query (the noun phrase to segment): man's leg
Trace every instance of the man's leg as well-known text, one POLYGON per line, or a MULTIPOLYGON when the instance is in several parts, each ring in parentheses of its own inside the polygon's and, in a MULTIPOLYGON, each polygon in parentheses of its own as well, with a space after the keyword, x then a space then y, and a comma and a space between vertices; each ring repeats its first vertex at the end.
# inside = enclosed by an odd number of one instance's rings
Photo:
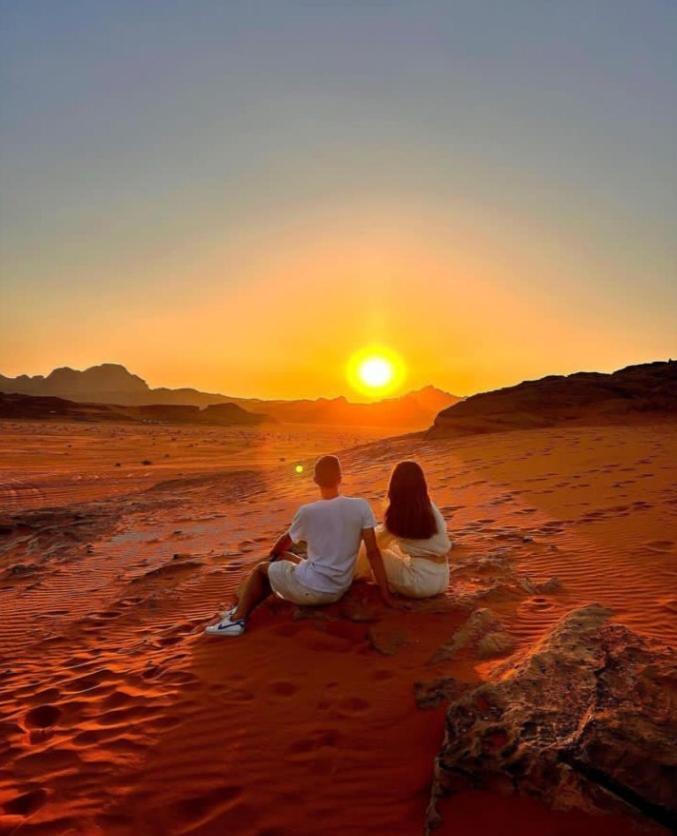
POLYGON ((257 565, 245 581, 240 593, 237 605, 230 617, 233 621, 247 618, 255 608, 259 604, 272 593, 272 591, 268 577, 268 573, 269 561, 263 561, 257 565))

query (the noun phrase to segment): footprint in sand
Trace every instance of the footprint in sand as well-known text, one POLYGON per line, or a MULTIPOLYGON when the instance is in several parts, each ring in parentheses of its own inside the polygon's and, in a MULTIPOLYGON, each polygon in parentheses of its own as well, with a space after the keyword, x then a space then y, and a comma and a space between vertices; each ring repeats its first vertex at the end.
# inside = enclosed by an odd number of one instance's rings
POLYGON ((60 708, 52 704, 47 703, 42 705, 37 706, 29 711, 25 716, 25 723, 28 728, 46 728, 55 725, 62 713, 60 708))
POLYGON ((37 811, 45 802, 47 798, 47 792, 41 788, 30 790, 4 803, 3 808, 6 813, 13 815, 27 816, 37 811))
POLYGON ((288 750, 291 755, 296 755, 315 754, 319 748, 336 748, 340 739, 340 733, 335 729, 318 729, 306 737, 297 740, 292 743, 288 750))
POLYGON ((295 683, 288 681, 281 680, 270 683, 269 689, 274 695, 284 697, 291 697, 299 690, 295 683))
POLYGON ((359 697, 349 697, 342 700, 338 703, 338 708, 343 712, 349 714, 362 714, 370 709, 371 705, 367 700, 359 697))
POLYGON ((250 702, 254 699, 254 695, 252 692, 245 689, 234 689, 227 692, 227 702, 236 701, 234 702, 243 703, 250 702))
POLYGON ((112 709, 121 707, 121 706, 129 704, 135 698, 128 693, 117 689, 103 699, 101 706, 105 709, 112 709))

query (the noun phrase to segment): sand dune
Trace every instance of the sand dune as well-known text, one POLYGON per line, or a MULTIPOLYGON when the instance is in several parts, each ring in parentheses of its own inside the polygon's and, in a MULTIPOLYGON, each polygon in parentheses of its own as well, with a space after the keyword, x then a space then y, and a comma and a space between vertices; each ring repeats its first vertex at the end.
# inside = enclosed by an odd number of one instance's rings
MULTIPOLYGON (((206 428, 4 423, 2 427, 3 512, 0 521, 0 723, 0 828, 21 833, 268 834, 421 834, 452 681, 473 687, 487 680, 500 665, 531 651, 570 611, 595 601, 613 611, 611 620, 665 645, 677 640, 674 558, 677 547, 676 430, 670 425, 547 428, 445 440, 402 438, 363 444, 370 433, 206 428), (344 449, 345 491, 366 496, 380 514, 388 470, 398 459, 414 455, 422 463, 456 542, 448 595, 414 605, 408 614, 382 610, 370 585, 358 584, 344 601, 318 613, 275 602, 254 615, 248 636, 236 641, 208 640, 202 627, 229 597, 271 538, 284 528, 298 503, 315 497, 311 481, 292 467, 299 460, 307 465, 319 450, 344 449)), ((535 798, 464 791, 443 801, 441 833, 562 834, 666 833, 658 824, 619 811, 598 817, 579 810, 553 811, 535 798)))

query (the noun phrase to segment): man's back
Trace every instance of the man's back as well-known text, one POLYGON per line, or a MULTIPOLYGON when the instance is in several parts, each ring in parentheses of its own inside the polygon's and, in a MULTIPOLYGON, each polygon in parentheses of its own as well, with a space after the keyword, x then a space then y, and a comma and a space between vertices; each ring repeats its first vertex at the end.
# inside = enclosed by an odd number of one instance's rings
POLYGON ((300 507, 295 516, 289 531, 292 540, 297 543, 304 540, 307 544, 308 558, 298 566, 295 573, 298 580, 308 588, 323 592, 343 592, 350 586, 355 562, 360 544, 362 529, 375 527, 374 514, 365 499, 340 496, 330 499, 322 499, 300 507))

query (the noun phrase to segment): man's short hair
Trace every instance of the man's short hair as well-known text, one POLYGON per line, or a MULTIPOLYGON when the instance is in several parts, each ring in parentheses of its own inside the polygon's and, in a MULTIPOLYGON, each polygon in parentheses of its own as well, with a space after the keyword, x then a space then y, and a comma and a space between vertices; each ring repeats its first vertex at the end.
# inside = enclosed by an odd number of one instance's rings
POLYGON ((339 460, 335 455, 325 455, 317 460, 314 467, 314 477, 318 486, 328 488, 337 486, 341 480, 341 468, 339 460))

